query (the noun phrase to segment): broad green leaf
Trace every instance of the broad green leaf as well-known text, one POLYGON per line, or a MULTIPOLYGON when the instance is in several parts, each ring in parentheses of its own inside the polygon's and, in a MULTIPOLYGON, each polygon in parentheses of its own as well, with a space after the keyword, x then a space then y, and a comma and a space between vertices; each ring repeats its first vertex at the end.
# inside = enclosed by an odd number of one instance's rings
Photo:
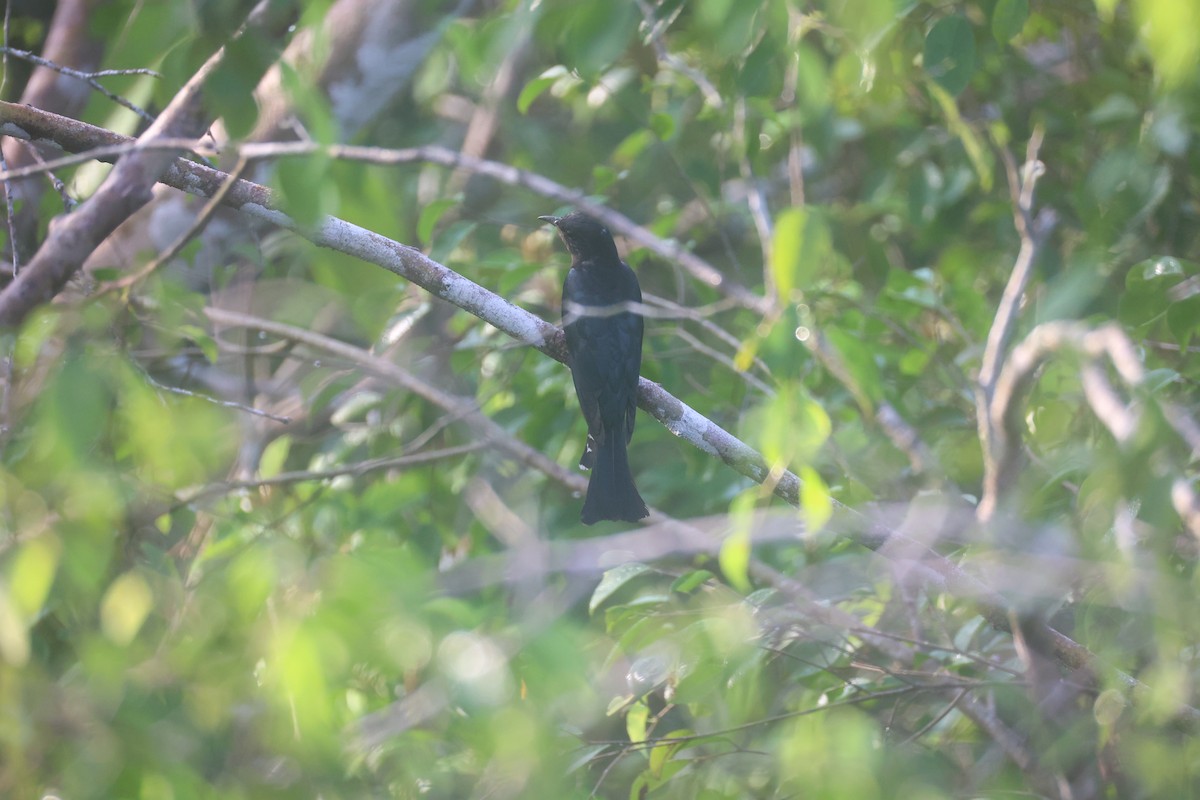
POLYGON ((1192 0, 1136 0, 1132 4, 1137 17, 1138 29, 1158 73, 1169 88, 1189 84, 1195 84, 1197 80, 1197 69, 1200 64, 1200 49, 1196 45, 1196 32, 1200 30, 1200 4, 1192 0))
POLYGON ((198 347, 205 358, 211 364, 215 364, 219 356, 219 349, 216 342, 208 332, 199 326, 188 324, 182 324, 178 329, 180 333, 188 338, 198 347))
POLYGON ((954 15, 941 18, 933 25, 925 39, 923 60, 924 68, 927 74, 953 96, 960 94, 968 85, 976 67, 974 32, 971 25, 965 17, 954 15))
POLYGON ((649 717, 649 709, 643 701, 636 701, 628 710, 625 717, 627 734, 631 742, 638 743, 645 741, 646 737, 647 722, 649 717))
POLYGON ((653 115, 650 121, 650 127, 656 136, 661 141, 666 141, 672 138, 676 130, 676 123, 674 117, 669 114, 660 112, 653 115))
POLYGON ((136 572, 127 572, 116 579, 109 588, 105 595, 100 608, 101 627, 108 638, 118 645, 126 645, 130 643, 141 628, 153 605, 153 597, 151 591, 144 578, 136 572))
POLYGON ((564 76, 568 74, 568 70, 559 64, 546 70, 537 78, 527 83, 520 93, 517 100, 517 108, 522 115, 526 114, 529 108, 537 98, 564 76))
POLYGON ((827 339, 836 349, 854 380, 857 390, 874 404, 884 397, 883 380, 876 358, 875 347, 869 342, 852 332, 830 327, 826 332, 827 339))
POLYGON ((724 576, 735 589, 744 593, 751 589, 748 573, 751 550, 751 527, 758 494, 757 490, 749 490, 740 494, 731 504, 729 513, 732 529, 723 542, 718 554, 718 562, 724 576))
POLYGON ((606 571, 603 575, 589 602, 589 613, 594 613, 596 609, 621 588, 630 581, 650 571, 650 567, 645 564, 637 562, 630 562, 606 571))
POLYGON ((475 222, 464 220, 458 220, 446 226, 434 240, 430 249, 430 258, 441 263, 445 263, 450 260, 458 246, 474 231, 477 226, 475 222))
MULTIPOLYGON (((1170 256, 1162 256, 1141 261, 1127 271, 1125 283, 1126 291, 1121 294, 1118 305, 1118 315, 1122 323, 1131 326, 1144 325, 1167 313, 1173 303, 1170 293, 1172 289, 1190 275, 1200 274, 1200 265, 1170 256)), ((1175 322, 1176 327, 1187 322, 1177 318, 1175 322)))
POLYGON ((1186 298, 1171 304, 1167 310, 1167 325, 1178 346, 1186 351, 1196 333, 1200 328, 1200 294, 1194 294, 1186 298))
POLYGON ((619 3, 614 4, 606 0, 583 0, 572 5, 570 19, 563 34, 562 54, 570 60, 569 66, 585 76, 594 76, 612 64, 626 49, 636 30, 640 17, 635 4, 619 3))
POLYGON ((821 213, 804 207, 795 207, 782 212, 777 219, 773 238, 771 270, 781 301, 788 302, 797 286, 802 291, 811 286, 832 255, 832 243, 828 227, 821 213))
MULTIPOLYGON (((21 545, 11 564, 8 579, 9 598, 23 622, 34 619, 45 602, 56 573, 61 553, 58 538, 45 535, 21 545)), ((0 584, 0 593, 5 590, 0 584)))
POLYGON ((272 477, 282 472, 291 448, 292 440, 291 436, 285 435, 276 437, 264 448, 259 460, 258 469, 259 475, 264 478, 272 477))
POLYGON ((1005 45, 1020 33, 1029 15, 1029 0, 998 0, 992 14, 992 33, 997 42, 1005 45))

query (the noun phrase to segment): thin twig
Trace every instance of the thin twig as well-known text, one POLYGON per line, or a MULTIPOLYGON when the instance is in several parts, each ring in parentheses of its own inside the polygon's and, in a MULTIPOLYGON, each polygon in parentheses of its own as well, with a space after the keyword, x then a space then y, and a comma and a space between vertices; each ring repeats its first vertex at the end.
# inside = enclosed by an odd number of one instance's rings
POLYGON ((396 457, 373 459, 326 470, 308 470, 285 472, 264 478, 225 481, 198 488, 188 493, 180 500, 185 504, 190 504, 209 496, 235 491, 306 482, 323 481, 346 476, 356 477, 376 471, 390 469, 401 469, 430 463, 478 451, 489 443, 481 440, 458 446, 424 452, 418 452, 396 457))
POLYGON ((61 65, 28 51, 9 47, 6 45, 2 48, 4 55, 11 55, 84 82, 92 88, 120 105, 132 111, 144 120, 153 123, 155 117, 125 98, 109 90, 99 83, 95 78, 121 75, 147 75, 161 79, 161 74, 149 69, 136 69, 104 70, 92 72, 85 72, 61 65))
POLYGON ((1032 210, 1034 187, 1046 168, 1037 158, 1045 131, 1037 126, 1028 143, 1025 162, 1019 172, 1012 156, 1005 147, 1001 149, 1013 206, 1014 225, 1022 243, 988 335, 981 363, 976 390, 977 425, 982 448, 985 475, 982 496, 976 514, 982 523, 991 520, 998 509, 1002 494, 1010 482, 1013 473, 1001 468, 1010 461, 1010 444, 1004 431, 992 425, 994 397, 1007 345, 1012 336, 1017 314, 1040 249, 1058 221, 1052 209, 1045 209, 1035 221, 1032 210))
MULTIPOLYGON (((572 205, 598 219, 614 231, 665 259, 677 262, 697 280, 722 292, 744 307, 765 314, 770 308, 768 301, 731 280, 710 264, 674 241, 664 240, 622 214, 596 202, 581 191, 564 186, 541 175, 501 163, 468 156, 451 149, 436 145, 399 149, 391 149, 344 145, 324 145, 314 142, 280 142, 225 146, 224 151, 233 151, 251 161, 272 158, 295 157, 322 153, 332 158, 386 165, 427 162, 470 171, 510 185, 523 187, 561 203, 572 205)), ((56 168, 95 159, 106 161, 143 146, 130 142, 110 142, 90 150, 91 158, 81 154, 49 162, 51 167, 56 168)), ((143 148, 186 149, 200 156, 213 152, 195 143, 197 142, 165 141, 143 148)), ((11 178, 38 173, 41 169, 28 167, 5 174, 11 178)))
POLYGON ((138 271, 113 282, 98 291, 94 296, 101 296, 110 292, 130 288, 160 268, 164 264, 175 258, 196 235, 200 233, 221 206, 230 190, 248 167, 246 159, 240 158, 231 170, 227 179, 207 201, 190 225, 161 253, 138 271))
MULTIPOLYGON (((15 209, 13 200, 11 183, 6 178, 3 182, 3 189, 5 197, 5 214, 9 237, 9 246, 11 258, 11 275, 15 280, 19 271, 19 259, 17 243, 17 236, 15 226, 15 209)), ((2 148, 0 148, 0 170, 7 172, 8 166, 2 148)))
POLYGON ((670 69, 691 80, 701 92, 707 103, 717 110, 724 109, 724 101, 720 93, 704 73, 690 66, 680 58, 669 51, 662 39, 662 35, 684 6, 678 6, 670 17, 662 20, 654 20, 654 9, 644 0, 635 0, 643 17, 643 25, 646 32, 646 38, 652 45, 659 61, 670 69))
POLYGON ((168 386, 159 382, 143 370, 143 378, 156 389, 174 394, 198 399, 224 407, 234 409, 282 423, 291 423, 291 418, 232 401, 224 400, 200 393, 195 392, 181 387, 168 386))
MULTIPOLYGON (((1057 321, 1038 325, 1011 353, 996 381, 989 422, 998 442, 996 468, 999 485, 1005 485, 1016 472, 1019 462, 1015 452, 1021 436, 1022 418, 1018 401, 1042 363, 1051 356, 1063 351, 1076 351, 1086 360, 1081 373, 1085 396, 1092 411, 1119 444, 1128 441, 1138 428, 1140 417, 1137 407, 1120 399, 1100 367, 1101 360, 1107 361, 1130 389, 1141 387, 1145 380, 1145 370, 1132 343, 1118 325, 1111 323, 1093 329, 1081 322, 1057 321)), ((1158 399, 1164 419, 1195 452, 1200 451, 1200 426, 1186 409, 1166 399, 1158 399)), ((1190 532, 1200 540, 1200 520, 1187 510, 1200 506, 1200 502, 1188 482, 1184 481, 1173 490, 1173 501, 1190 532)))
MULTIPOLYGON (((176 164, 172 152, 138 153, 121 159, 91 198, 75 212, 62 218, 51 230, 21 274, 0 292, 0 328, 15 328, 36 308, 52 300, 81 267, 83 263, 114 230, 151 199, 154 186, 176 164)), ((175 95, 162 114, 139 138, 143 141, 203 135, 209 124, 208 111, 202 101, 202 90, 209 77, 225 59, 226 48, 221 47, 211 56, 175 95)), ((242 29, 271 22, 269 0, 259 0, 242 29)), ((3 104, 8 112, 12 104, 3 104)))
POLYGON ((447 393, 427 383, 396 364, 360 349, 310 330, 230 310, 209 307, 204 310, 205 315, 214 322, 222 325, 255 329, 292 340, 318 350, 335 355, 367 372, 401 387, 449 413, 465 420, 482 432, 483 436, 520 462, 545 474, 575 492, 586 491, 587 480, 581 474, 566 470, 536 450, 521 442, 480 412, 474 399, 462 398, 447 393))
POLYGON ((806 346, 833 378, 849 391, 863 415, 872 418, 897 449, 906 455, 915 473, 922 474, 935 464, 935 458, 932 451, 924 442, 917 431, 892 404, 885 400, 873 401, 846 366, 840 354, 820 331, 813 329, 803 341, 806 346))

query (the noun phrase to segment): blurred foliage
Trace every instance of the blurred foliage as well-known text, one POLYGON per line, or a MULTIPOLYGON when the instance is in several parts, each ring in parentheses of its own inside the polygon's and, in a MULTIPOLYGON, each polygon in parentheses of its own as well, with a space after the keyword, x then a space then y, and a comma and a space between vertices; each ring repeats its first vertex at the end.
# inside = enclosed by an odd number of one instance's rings
MULTIPOLYGON (((1008 796, 1184 797, 1200 792, 1200 744, 1194 734, 1200 659, 1195 542, 1172 497, 1197 488, 1197 452, 1180 435, 1175 409, 1196 410, 1200 360, 1200 92, 1196 4, 1172 0, 869 2, 774 0, 489 0, 451 17, 452 2, 402 2, 418 33, 439 32, 405 88, 354 144, 460 147, 468 123, 491 117, 487 156, 576 188, 679 243, 770 303, 767 315, 740 306, 674 264, 622 242, 647 294, 697 311, 648 320, 643 374, 807 481, 799 512, 642 415, 629 455, 646 501, 679 520, 714 516, 728 537, 719 552, 558 572, 522 548, 531 534, 570 547, 619 527, 582 528, 571 491, 499 449, 467 421, 336 356, 265 334, 212 327, 201 310, 244 292, 255 313, 372 349, 445 391, 471 400, 507 434, 566 466, 578 461, 584 434, 566 369, 374 267, 268 230, 203 262, 198 247, 139 287, 135 299, 78 297, 45 309, 3 342, 7 360, 0 438, 0 796, 19 798, 514 797, 814 798, 1008 796), (750 548, 762 520, 827 522, 833 502, 887 509, 896 527, 912 509, 976 502, 984 471, 973 393, 983 347, 1020 246, 1002 151, 1020 161, 1035 129, 1046 135, 1036 204, 1058 215, 1020 309, 1018 339, 1042 321, 1118 322, 1133 343, 1147 379, 1133 388, 1102 370, 1139 415, 1132 435, 1119 442, 1092 410, 1078 353, 1053 353, 1019 399, 1025 462, 1003 524, 984 532, 969 526, 932 546, 992 583, 1020 613, 1042 618, 1146 686, 1051 668, 1075 692, 1064 708, 1042 696, 1021 642, 985 623, 971 597, 920 581, 832 530, 750 548), (885 407, 912 425, 928 456, 914 459, 878 423, 885 407), (287 425, 204 400, 213 394, 288 416, 287 425)), ((312 157, 273 162, 259 176, 306 225, 329 213, 408 244, 546 319, 556 319, 565 255, 535 217, 558 210, 535 192, 433 165, 384 167, 312 157)), ((106 78, 109 88, 158 110, 239 21, 245 2, 96 3, 90 28, 109 43, 104 68, 152 67, 164 75, 106 78)), ((255 128, 249 91, 276 51, 250 41, 237 45, 207 100, 233 136, 255 128)), ((305 64, 279 75, 295 129, 323 143, 339 139, 337 113, 305 64)), ((128 133, 139 120, 96 94, 83 118, 128 133)), ((297 36, 319 32, 333 3, 301 8, 297 36)), ((12 28, 33 42, 46 23, 14 4, 12 28)), ((104 172, 93 164, 75 171, 72 191, 86 194, 104 172)), ((49 191, 42 204, 43 233, 62 202, 49 191)))

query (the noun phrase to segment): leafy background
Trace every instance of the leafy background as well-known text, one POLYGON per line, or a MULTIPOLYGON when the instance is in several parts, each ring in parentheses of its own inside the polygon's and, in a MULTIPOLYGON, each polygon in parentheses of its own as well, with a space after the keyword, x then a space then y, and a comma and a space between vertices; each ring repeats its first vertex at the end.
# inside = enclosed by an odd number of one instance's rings
MULTIPOLYGON (((291 37, 312 47, 252 95, 283 43, 237 39, 205 96, 228 138, 458 149, 574 187, 712 264, 754 303, 618 236, 657 314, 648 321, 642 374, 805 480, 799 511, 641 414, 630 455, 642 494, 654 509, 710 533, 707 544, 654 555, 670 529, 579 525, 577 486, 497 445, 501 435, 566 466, 577 462, 584 434, 566 368, 378 268, 281 232, 218 216, 179 257, 128 292, 101 291, 163 250, 171 222, 141 220, 55 302, 6 335, 0 477, 0 794, 13 797, 1005 797, 1186 797, 1197 793, 1197 514, 1177 497, 1196 488, 1197 274, 1199 13, 1192 2, 896 2, 513 0, 299 4, 291 37), (975 523, 986 463, 974 392, 987 338, 1020 249, 1011 183, 1033 138, 1042 172, 1031 212, 1048 233, 1019 306, 1015 339, 1048 322, 1117 323, 1146 375, 1132 386, 1097 354, 1056 347, 1016 400, 1022 465, 991 525, 975 523), (214 306, 290 324, 372 352, 475 407, 500 433, 311 343, 206 318, 214 306), (918 555, 867 549, 842 506, 878 513, 993 589, 1011 612, 1009 631, 986 619, 977 595, 929 574, 918 555), (381 58, 409 64, 367 110, 341 99, 322 66, 356 55, 364 72, 376 69, 364 44, 384 7, 410 39, 381 58), (1087 386, 1089 368, 1113 386, 1135 429, 1117 438, 1087 386), (1096 655, 1086 666, 1058 657, 1027 620, 1045 620, 1096 655), (259 129, 268 96, 286 106, 285 125, 259 129), (898 438, 884 411, 904 422, 914 439, 898 438)), ((330 213, 413 247, 539 316, 555 322, 566 256, 536 217, 565 207, 543 192, 427 161, 387 167, 312 154, 254 165, 302 224, 330 213)), ((103 69, 153 68, 162 74, 106 77, 106 88, 158 111, 250 10, 247 2, 115 1, 88 10, 103 69)), ((45 9, 13 3, 6 33, 10 46, 39 51, 51 22, 45 9)), ((129 134, 143 122, 95 92, 78 118, 129 134)), ((71 197, 85 201, 108 168, 95 163, 60 171, 71 197)), ((36 202, 35 240, 45 237, 64 200, 48 190, 36 202)), ((30 68, 9 54, 3 99, 17 101, 30 68)))

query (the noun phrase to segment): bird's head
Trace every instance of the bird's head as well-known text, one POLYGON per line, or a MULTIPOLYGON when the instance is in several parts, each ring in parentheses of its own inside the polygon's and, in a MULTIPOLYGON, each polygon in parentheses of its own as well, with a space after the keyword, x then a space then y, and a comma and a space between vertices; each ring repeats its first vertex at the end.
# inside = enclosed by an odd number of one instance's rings
POLYGON ((589 216, 580 212, 575 212, 565 216, 539 216, 540 220, 550 223, 556 227, 562 240, 573 257, 584 259, 598 259, 607 256, 618 258, 615 244, 609 231, 603 224, 589 216))

